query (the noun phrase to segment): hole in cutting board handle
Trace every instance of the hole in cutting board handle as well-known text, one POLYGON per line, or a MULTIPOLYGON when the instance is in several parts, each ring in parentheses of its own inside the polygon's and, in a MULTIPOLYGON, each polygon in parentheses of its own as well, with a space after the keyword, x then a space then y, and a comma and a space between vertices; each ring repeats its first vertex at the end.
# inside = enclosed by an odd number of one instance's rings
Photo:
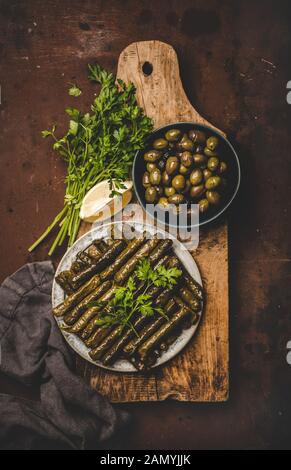
POLYGON ((144 75, 147 76, 151 75, 153 71, 153 66, 150 62, 146 61, 142 66, 142 70, 144 75))

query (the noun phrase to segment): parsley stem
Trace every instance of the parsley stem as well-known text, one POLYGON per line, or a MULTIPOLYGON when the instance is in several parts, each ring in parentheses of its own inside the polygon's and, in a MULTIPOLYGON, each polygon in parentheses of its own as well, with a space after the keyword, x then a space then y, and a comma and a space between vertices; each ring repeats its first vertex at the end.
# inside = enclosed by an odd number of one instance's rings
POLYGON ((49 256, 51 256, 55 249, 58 244, 59 241, 62 235, 62 228, 61 228, 58 233, 48 253, 49 256))
POLYGON ((42 235, 29 247, 28 251, 30 252, 34 250, 46 237, 60 220, 67 210, 67 206, 64 206, 64 207, 60 213, 55 217, 54 221, 50 224, 42 235))

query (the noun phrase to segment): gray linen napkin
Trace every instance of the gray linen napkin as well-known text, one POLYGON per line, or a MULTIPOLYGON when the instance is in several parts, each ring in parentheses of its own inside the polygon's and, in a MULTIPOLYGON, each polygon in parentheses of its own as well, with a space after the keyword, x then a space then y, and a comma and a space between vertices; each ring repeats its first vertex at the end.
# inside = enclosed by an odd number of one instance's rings
POLYGON ((128 415, 113 408, 106 398, 95 392, 86 385, 84 381, 72 372, 74 364, 71 352, 67 346, 51 313, 51 291, 54 269, 51 262, 39 262, 26 265, 5 280, 0 289, 0 371, 28 386, 40 386, 40 402, 32 402, 11 396, 0 394, 0 448, 34 449, 39 448, 67 448, 78 449, 95 448, 108 438, 122 425, 128 420, 128 415))

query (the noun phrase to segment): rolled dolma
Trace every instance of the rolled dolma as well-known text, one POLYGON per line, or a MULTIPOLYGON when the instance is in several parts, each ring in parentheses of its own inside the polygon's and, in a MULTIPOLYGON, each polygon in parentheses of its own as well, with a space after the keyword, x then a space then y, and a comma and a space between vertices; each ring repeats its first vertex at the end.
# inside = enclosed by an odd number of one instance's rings
POLYGON ((108 250, 109 246, 109 245, 105 240, 101 239, 97 239, 92 242, 92 243, 97 249, 99 251, 102 253, 104 253, 108 250))
POLYGON ((172 287, 174 288, 167 288, 162 291, 158 296, 155 302, 155 304, 157 307, 161 307, 165 305, 170 299, 173 294, 174 291, 176 286, 172 287))
POLYGON ((80 334, 80 333, 86 326, 90 321, 91 319, 96 317, 96 316, 100 311, 100 307, 96 306, 92 306, 85 311, 75 323, 71 325, 65 326, 62 329, 68 332, 76 334, 80 334))
POLYGON ((117 284, 121 284, 125 283, 136 267, 140 260, 148 256, 151 251, 159 244, 159 240, 156 238, 152 238, 154 239, 149 240, 130 258, 124 266, 119 269, 116 274, 114 278, 117 284))
POLYGON ((69 295, 73 293, 74 291, 72 283, 72 273, 68 270, 64 270, 66 271, 62 271, 59 275, 56 276, 56 281, 64 291, 67 295, 69 295))
POLYGON ((159 356, 161 352, 162 353, 166 351, 169 347, 177 338, 180 334, 182 330, 190 328, 193 325, 197 323, 200 317, 199 316, 196 312, 194 312, 184 303, 182 299, 176 296, 175 299, 176 303, 178 304, 180 308, 185 308, 189 310, 189 316, 186 316, 184 320, 179 324, 178 330, 174 331, 173 334, 168 335, 158 346, 155 351, 158 357, 159 356))
POLYGON ((131 257, 134 255, 134 254, 143 243, 144 245, 145 239, 141 238, 137 239, 135 239, 130 241, 126 248, 121 252, 112 264, 103 271, 100 274, 101 279, 104 280, 110 279, 127 261, 131 257))
MULTIPOLYGON (((143 342, 157 331, 161 325, 168 321, 162 316, 158 316, 160 317, 155 317, 155 319, 139 332, 139 336, 132 339, 126 346, 123 351, 126 356, 129 356, 135 353, 136 350, 141 346, 143 342)), ((165 308, 165 312, 167 316, 172 315, 177 308, 177 305, 174 299, 171 299, 167 304, 165 308)))
POLYGON ((76 259, 72 264, 70 270, 72 274, 72 277, 74 274, 78 274, 83 268, 84 270, 84 263, 83 265, 82 261, 76 259))
MULTIPOLYGON (((112 364, 115 361, 125 345, 135 334, 131 329, 127 329, 122 335, 109 349, 104 356, 102 360, 102 362, 106 365, 112 364)), ((145 324, 146 320, 146 317, 140 317, 140 323, 144 322, 145 324)), ((136 324, 135 327, 136 329, 136 324)))
POLYGON ((77 255, 77 260, 79 260, 83 263, 86 268, 92 265, 92 260, 89 256, 85 251, 80 251, 77 255))
MULTIPOLYGON (((132 329, 125 330, 122 335, 105 354, 102 362, 105 364, 110 364, 114 362, 119 355, 123 353, 127 344, 132 341, 137 341, 143 336, 144 332, 149 329, 151 325, 158 322, 159 325, 166 321, 166 317, 156 314, 152 316, 145 316, 137 315, 135 321, 133 321, 134 332, 132 329), (136 336, 135 331, 138 333, 138 336, 136 336)), ((176 307, 174 299, 167 304, 165 308, 165 315, 169 316, 168 315, 172 314, 176 307)), ((147 292, 155 299, 154 305, 156 305, 158 300, 157 294, 161 292, 162 288, 155 288, 147 292)), ((165 306, 165 304, 161 300, 159 303, 160 308, 165 306)), ((138 343, 141 344, 142 341, 138 343)))
POLYGON ((199 312, 201 309, 201 300, 196 297, 193 293, 194 292, 190 291, 187 287, 181 287, 179 291, 179 294, 183 301, 195 312, 199 312))
MULTIPOLYGON (((84 340, 88 338, 95 330, 97 328, 100 326, 99 323, 100 317, 99 313, 102 307, 97 307, 98 309, 96 313, 97 313, 89 322, 85 323, 85 327, 80 335, 80 337, 84 340)), ((113 286, 100 298, 99 303, 105 306, 108 301, 113 297, 115 289, 115 286, 113 286)), ((86 311, 85 314, 83 315, 86 315, 86 311)))
POLYGON ((142 330, 143 326, 147 324, 149 320, 149 317, 139 315, 133 323, 134 330, 129 328, 125 329, 122 333, 123 333, 105 354, 102 362, 107 365, 113 363, 126 345, 133 337, 136 337, 135 332, 136 330, 138 333, 142 330))
POLYGON ((87 252, 89 257, 94 261, 98 259, 102 253, 102 251, 93 243, 88 247, 87 252))
POLYGON ((191 314, 190 310, 186 308, 182 307, 175 313, 173 315, 170 320, 165 323, 150 337, 137 349, 137 354, 141 361, 146 364, 146 358, 154 348, 158 346, 161 341, 167 336, 171 334, 176 327, 188 316, 191 314))
POLYGON ((171 256, 171 260, 169 263, 169 267, 177 267, 182 270, 185 283, 186 287, 191 290, 192 294, 198 299, 201 301, 203 300, 203 290, 200 284, 190 276, 188 272, 182 264, 178 257, 177 256, 173 256, 172 258, 171 256))
POLYGON ((172 240, 168 239, 164 240, 160 240, 160 242, 156 248, 149 254, 148 259, 149 263, 152 265, 153 265, 164 255, 165 255, 172 246, 172 240))
MULTIPOLYGON (((75 260, 72 264, 69 270, 64 271, 55 279, 61 286, 67 294, 69 294, 75 291, 76 287, 73 281, 75 277, 95 263, 96 264, 103 252, 96 248, 97 247, 93 244, 88 247, 88 254, 85 250, 78 252, 75 260), (92 255, 90 257, 89 251, 92 255)), ((108 245, 104 242, 104 246, 108 249, 108 245)))
POLYGON ((71 265, 70 269, 71 277, 72 277, 77 274, 86 269, 91 265, 93 261, 85 251, 80 251, 77 255, 75 260, 71 265))
POLYGON ((53 314, 58 317, 60 317, 64 315, 68 312, 80 302, 89 294, 96 288, 100 285, 100 279, 99 275, 96 275, 88 281, 76 291, 70 295, 66 297, 66 298, 63 302, 53 309, 53 314))
POLYGON ((185 277, 186 284, 187 286, 192 292, 195 296, 196 297, 202 301, 203 299, 204 293, 203 295, 203 290, 200 284, 195 280, 189 274, 185 274, 184 279, 185 277))
POLYGON ((97 360, 101 358, 102 356, 110 347, 114 342, 121 334, 125 326, 121 325, 117 328, 111 333, 102 341, 100 345, 90 351, 89 355, 93 360, 97 360))
POLYGON ((176 302, 179 306, 180 308, 184 308, 189 309, 190 314, 189 318, 185 319, 189 322, 185 322, 185 328, 187 328, 197 323, 200 317, 199 313, 195 311, 192 309, 191 308, 188 303, 183 300, 179 295, 176 295, 174 298, 176 302))
POLYGON ((77 288, 85 282, 91 277, 95 274, 99 272, 103 269, 124 249, 125 243, 123 240, 117 240, 110 246, 106 252, 101 255, 96 264, 93 264, 83 271, 76 275, 72 277, 72 281, 71 281, 73 288, 77 288))
POLYGON ((164 265, 165 266, 167 265, 170 258, 171 257, 167 254, 166 254, 156 261, 151 265, 153 269, 155 269, 160 266, 164 265))
POLYGON ((93 349, 98 346, 105 337, 113 331, 115 327, 113 326, 111 327, 101 327, 97 329, 84 341, 85 345, 91 349, 93 349))
POLYGON ((96 302, 109 290, 112 285, 111 281, 105 281, 88 294, 81 302, 76 305, 74 309, 73 309, 65 315, 64 320, 67 325, 73 325, 80 317, 90 306, 91 302, 96 302))

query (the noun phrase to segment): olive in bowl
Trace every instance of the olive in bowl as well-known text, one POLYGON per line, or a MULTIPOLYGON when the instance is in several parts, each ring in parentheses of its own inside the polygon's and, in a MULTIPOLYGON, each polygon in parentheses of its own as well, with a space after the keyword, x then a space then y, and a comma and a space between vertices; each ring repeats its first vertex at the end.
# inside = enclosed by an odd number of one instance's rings
MULTIPOLYGON (((168 125, 154 131, 147 140, 145 148, 136 153, 133 166, 133 181, 138 200, 144 209, 152 215, 147 209, 147 204, 156 204, 166 210, 174 204, 179 212, 179 204, 187 204, 190 213, 191 204, 197 204, 199 211, 199 225, 204 225, 218 218, 229 207, 237 192, 240 184, 240 165, 236 152, 228 140, 216 130, 206 126, 189 122, 168 125)), ((177 222, 173 226, 182 226, 177 216, 177 222)), ((188 226, 193 226, 189 216, 188 226)), ((158 211, 154 216, 159 219, 158 211)))

